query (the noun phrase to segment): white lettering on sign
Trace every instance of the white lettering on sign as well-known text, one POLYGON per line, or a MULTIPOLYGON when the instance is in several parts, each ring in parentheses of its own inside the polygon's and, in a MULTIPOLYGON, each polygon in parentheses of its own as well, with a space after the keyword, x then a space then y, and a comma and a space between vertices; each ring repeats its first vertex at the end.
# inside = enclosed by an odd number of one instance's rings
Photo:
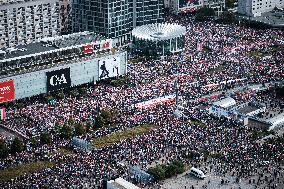
POLYGON ((50 85, 55 86, 60 85, 64 83, 67 84, 67 81, 64 74, 63 74, 60 76, 57 75, 51 76, 50 81, 50 85))
POLYGON ((1 88, 0 87, 0 92, 10 91, 8 90, 10 90, 10 86, 6 86, 1 88))

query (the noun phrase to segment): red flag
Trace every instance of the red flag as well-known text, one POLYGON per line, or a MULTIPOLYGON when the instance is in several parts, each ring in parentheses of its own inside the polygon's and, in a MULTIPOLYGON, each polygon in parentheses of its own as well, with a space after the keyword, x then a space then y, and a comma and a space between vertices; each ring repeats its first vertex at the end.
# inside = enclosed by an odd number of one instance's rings
POLYGON ((102 47, 103 49, 108 48, 110 47, 110 43, 109 42, 105 42, 102 47))

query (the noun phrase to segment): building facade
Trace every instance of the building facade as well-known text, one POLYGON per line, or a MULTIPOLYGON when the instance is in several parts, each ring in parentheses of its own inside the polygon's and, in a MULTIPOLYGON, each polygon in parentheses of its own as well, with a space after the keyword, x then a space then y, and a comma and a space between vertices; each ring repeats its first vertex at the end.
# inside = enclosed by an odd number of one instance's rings
POLYGON ((241 14, 249 16, 253 16, 253 17, 257 16, 261 16, 262 13, 264 13, 272 11, 275 7, 280 8, 284 8, 284 0, 239 0, 238 3, 238 13, 241 14))
POLYGON ((127 51, 111 51, 112 45, 112 40, 103 38, 91 32, 82 32, 61 36, 45 38, 37 42, 19 46, 19 47, 0 50, 0 103, 24 98, 72 87, 88 83, 93 83, 100 80, 118 77, 127 73, 127 51))
POLYGON ((13 2, 11 1, 5 1, 7 2, 0 5, 0 48, 9 47, 13 47, 18 45, 22 45, 37 41, 39 39, 46 37, 50 37, 55 36, 60 34, 60 29, 59 6, 59 0, 31 0, 29 1, 23 0, 13 2))
POLYGON ((186 13, 193 12, 200 8, 205 6, 222 10, 225 6, 225 0, 164 0, 165 6, 167 8, 169 8, 172 13, 177 14, 182 13, 186 13))
POLYGON ((72 32, 89 31, 93 31, 108 38, 116 39, 114 44, 117 46, 126 43, 130 40, 131 32, 134 27, 148 23, 153 23, 162 21, 163 17, 162 9, 163 5, 163 0, 97 0, 73 0, 72 7, 72 32))

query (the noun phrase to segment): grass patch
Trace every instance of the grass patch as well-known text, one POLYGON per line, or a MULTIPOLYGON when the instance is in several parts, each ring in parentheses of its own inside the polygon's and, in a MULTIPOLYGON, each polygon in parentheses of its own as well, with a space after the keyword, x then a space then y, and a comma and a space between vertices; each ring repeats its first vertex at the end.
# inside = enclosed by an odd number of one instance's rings
POLYGON ((206 73, 211 74, 216 73, 224 71, 226 67, 224 66, 226 65, 219 65, 218 67, 208 70, 208 72, 206 73))
POLYGON ((257 51, 253 51, 249 52, 248 56, 254 58, 261 58, 265 55, 261 52, 257 51))
POLYGON ((195 120, 191 120, 191 124, 193 124, 199 127, 204 127, 202 128, 206 127, 206 125, 200 121, 195 120))
POLYGON ((275 131, 271 130, 273 131, 268 131, 264 130, 266 131, 254 131, 252 134, 252 138, 253 140, 257 140, 265 137, 272 134, 273 135, 275 135, 275 131))
POLYGON ((73 152, 73 151, 69 149, 65 148, 60 148, 55 151, 48 154, 49 157, 53 156, 57 154, 63 156, 69 155, 74 153, 73 152))
POLYGON ((132 128, 126 130, 121 132, 115 133, 99 138, 95 139, 92 143, 96 148, 100 148, 112 145, 123 140, 130 138, 134 136, 145 134, 150 132, 154 129, 159 127, 158 126, 145 124, 146 125, 143 125, 132 128))
POLYGON ((30 174, 48 168, 52 167, 56 164, 54 162, 44 161, 37 161, 39 162, 35 162, 27 164, 21 165, 11 168, 5 169, 0 171, 0 181, 5 181, 16 178, 17 177, 23 176, 25 174, 30 174))

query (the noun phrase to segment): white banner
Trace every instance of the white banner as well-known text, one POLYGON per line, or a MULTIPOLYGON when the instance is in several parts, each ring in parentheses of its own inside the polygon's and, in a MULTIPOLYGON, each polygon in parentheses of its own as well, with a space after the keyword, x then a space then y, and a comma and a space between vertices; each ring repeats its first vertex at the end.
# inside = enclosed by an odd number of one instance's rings
POLYGON ((167 96, 161 97, 154 99, 153 99, 139 103, 135 104, 135 107, 139 109, 146 109, 157 106, 158 105, 166 103, 170 103, 175 102, 175 100, 176 96, 174 95, 169 95, 167 96))

